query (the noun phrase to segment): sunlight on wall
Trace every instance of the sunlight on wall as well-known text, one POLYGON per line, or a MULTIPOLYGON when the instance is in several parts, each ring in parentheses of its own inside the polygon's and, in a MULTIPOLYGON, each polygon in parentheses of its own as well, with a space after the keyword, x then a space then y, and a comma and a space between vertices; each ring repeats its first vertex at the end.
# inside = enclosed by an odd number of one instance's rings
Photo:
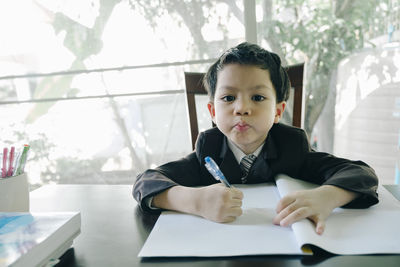
POLYGON ((335 126, 334 155, 355 160, 362 160, 374 168, 381 183, 391 184, 399 180, 400 146, 400 76, 398 59, 400 55, 400 43, 394 43, 388 46, 369 49, 355 54, 340 63, 338 69, 335 115, 335 126))
POLYGON ((380 51, 380 49, 370 50, 356 54, 342 61, 338 66, 338 76, 342 79, 337 85, 337 100, 335 110, 335 114, 336 128, 340 130, 357 104, 382 86, 390 83, 400 81, 400 53, 400 49, 395 49, 380 51), (355 60, 358 63, 355 65, 355 60))

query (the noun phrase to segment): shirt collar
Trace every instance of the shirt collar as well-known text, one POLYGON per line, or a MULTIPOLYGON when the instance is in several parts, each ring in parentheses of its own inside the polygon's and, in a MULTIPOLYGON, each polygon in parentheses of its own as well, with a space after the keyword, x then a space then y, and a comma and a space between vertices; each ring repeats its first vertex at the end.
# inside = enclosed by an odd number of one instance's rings
MULTIPOLYGON (((238 163, 240 163, 243 157, 247 156, 246 155, 240 148, 227 138, 227 142, 229 147, 234 155, 234 156, 238 163)), ((265 142, 264 142, 252 153, 251 154, 257 157, 258 157, 262 149, 265 142)))

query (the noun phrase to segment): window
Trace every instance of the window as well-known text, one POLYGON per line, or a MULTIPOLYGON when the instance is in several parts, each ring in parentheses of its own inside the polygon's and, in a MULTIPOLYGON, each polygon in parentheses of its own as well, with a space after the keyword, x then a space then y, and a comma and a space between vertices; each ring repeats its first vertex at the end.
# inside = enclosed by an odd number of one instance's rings
MULTIPOLYGON (((184 92, 183 71, 205 71, 211 62, 223 51, 245 40, 256 42, 280 55, 285 65, 306 62, 305 88, 306 92, 305 128, 314 147, 344 157, 363 160, 374 167, 383 183, 394 183, 396 175, 400 181, 400 131, 399 50, 399 0, 337 1, 304 1, 251 0, 217 1, 195 0, 189 1, 167 0, 160 1, 132 0, 98 1, 22 0, 0 2, 0 120, 0 147, 30 143, 31 149, 26 169, 32 189, 46 183, 87 183, 132 184, 137 174, 144 170, 186 155, 191 149, 184 92)), ((207 99, 203 98, 199 108, 200 130, 210 126, 205 105, 207 99)))
POLYGON ((305 121, 304 128, 309 135, 312 144, 318 151, 324 151, 355 160, 361 159, 373 167, 382 183, 392 183, 399 178, 400 143, 400 120, 398 103, 400 98, 399 83, 400 64, 398 65, 400 33, 399 29, 400 17, 400 1, 395 0, 381 1, 371 0, 363 1, 257 1, 258 43, 276 52, 289 64, 306 62, 305 90, 306 94, 305 121))
POLYGON ((212 60, 228 47, 244 40, 244 27, 242 22, 243 6, 241 1, 216 2, 207 4, 203 1, 91 1, 26 1, 8 1, 0 3, 0 32, 2 39, 0 46, 0 132, 2 147, 14 144, 21 147, 28 142, 31 146, 29 161, 26 167, 32 189, 44 183, 123 183, 132 184, 137 174, 147 168, 155 166, 188 154, 191 149, 184 96, 183 71, 205 71, 212 60))

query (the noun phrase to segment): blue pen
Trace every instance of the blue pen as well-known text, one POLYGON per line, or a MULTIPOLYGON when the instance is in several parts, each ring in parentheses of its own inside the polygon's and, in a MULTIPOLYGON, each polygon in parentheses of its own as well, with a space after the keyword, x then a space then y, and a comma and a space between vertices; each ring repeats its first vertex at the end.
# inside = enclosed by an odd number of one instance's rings
POLYGON ((210 173, 215 179, 220 181, 227 187, 231 187, 230 183, 227 180, 221 171, 218 166, 212 158, 207 156, 206 158, 205 156, 205 165, 207 169, 210 173))

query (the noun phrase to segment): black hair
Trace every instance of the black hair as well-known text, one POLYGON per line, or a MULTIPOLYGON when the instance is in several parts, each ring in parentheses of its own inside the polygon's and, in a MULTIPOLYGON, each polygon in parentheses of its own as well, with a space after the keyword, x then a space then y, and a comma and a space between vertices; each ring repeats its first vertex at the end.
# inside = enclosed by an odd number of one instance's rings
POLYGON ((204 78, 203 82, 211 100, 214 99, 217 81, 217 73, 223 69, 225 65, 232 64, 237 64, 255 66, 269 71, 271 80, 275 90, 278 104, 283 101, 287 101, 289 94, 290 83, 287 72, 281 65, 281 61, 278 55, 272 52, 270 52, 255 44, 244 42, 235 47, 231 48, 221 55, 217 61, 210 66, 204 78))

